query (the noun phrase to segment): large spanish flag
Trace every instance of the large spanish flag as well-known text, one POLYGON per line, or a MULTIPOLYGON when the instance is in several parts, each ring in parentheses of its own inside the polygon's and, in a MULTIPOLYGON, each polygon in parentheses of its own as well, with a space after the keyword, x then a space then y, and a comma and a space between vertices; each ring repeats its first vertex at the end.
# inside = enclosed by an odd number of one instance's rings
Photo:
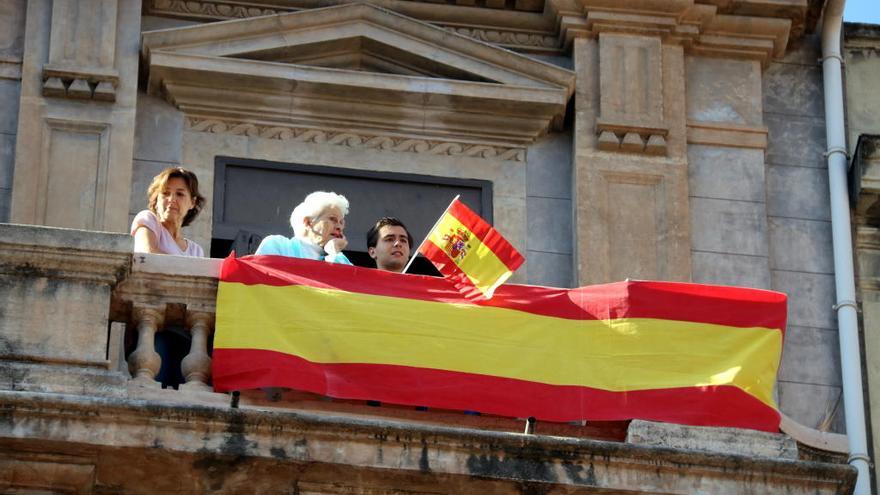
POLYGON ((419 252, 429 259, 446 278, 467 297, 480 297, 491 298, 495 290, 506 281, 525 260, 517 250, 487 222, 469 208, 456 197, 438 221, 419 248, 419 252))
POLYGON ((218 292, 213 361, 214 388, 219 391, 274 387, 287 387, 334 397, 463 410, 554 421, 643 419, 698 425, 731 426, 776 431, 780 420, 772 393, 781 354, 786 313, 786 295, 762 290, 678 283, 630 281, 572 289, 504 285, 491 300, 469 300, 442 279, 275 256, 257 256, 224 260, 218 292))

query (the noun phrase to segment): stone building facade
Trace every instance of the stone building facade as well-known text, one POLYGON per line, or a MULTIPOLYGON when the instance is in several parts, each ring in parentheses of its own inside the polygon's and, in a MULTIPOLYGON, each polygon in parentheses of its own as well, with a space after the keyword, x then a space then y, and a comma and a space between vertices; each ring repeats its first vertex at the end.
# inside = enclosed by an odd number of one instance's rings
MULTIPOLYGON (((851 156, 850 169, 850 197, 853 209, 858 295, 861 307, 864 333, 868 407, 871 425, 880 425, 880 344, 873 329, 878 325, 880 313, 877 278, 878 268, 880 221, 877 216, 878 189, 876 179, 880 170, 880 102, 876 82, 880 74, 880 29, 877 25, 847 24, 845 28, 844 58, 846 63, 846 102, 849 151, 851 156)), ((880 447, 875 433, 873 447, 875 453, 880 447)))
MULTIPOLYGON (((765 492, 781 485, 759 485, 757 472, 785 485, 846 491, 852 473, 837 465, 753 460, 735 480, 707 474, 705 484, 674 485, 675 463, 718 474, 743 460, 710 454, 687 459, 642 446, 551 443, 513 447, 515 438, 354 420, 330 424, 321 414, 292 417, 256 411, 267 405, 254 397, 241 399, 255 408, 243 416, 227 415, 228 398, 205 392, 195 382, 185 396, 130 385, 120 370, 119 344, 125 323, 144 338, 173 321, 209 333, 217 264, 209 261, 188 267, 150 257, 133 259, 125 235, 133 215, 144 207, 148 181, 165 166, 180 165, 196 171, 210 205, 186 234, 216 254, 281 228, 304 183, 351 192, 350 236, 358 240, 377 214, 398 213, 421 237, 449 194, 466 194, 527 259, 514 282, 568 287, 635 278, 749 286, 788 293, 789 319, 777 391, 786 431, 807 451, 845 452, 830 223, 817 21, 825 3, 820 0, 540 0, 372 1, 316 0, 9 0, 0 9, 0 222, 109 232, 92 236, 62 230, 7 227, 2 249, 11 302, 45 305, 47 293, 40 280, 56 280, 83 309, 41 319, 8 306, 2 330, 16 336, 4 360, 16 363, 5 390, 31 390, 29 397, 4 392, 6 407, 28 418, 64 418, 72 426, 66 435, 35 426, 1 435, 15 453, 0 462, 60 463, 95 490, 135 492, 125 479, 150 480, 152 469, 180 454, 180 475, 197 472, 192 489, 234 490, 243 478, 291 464, 305 473, 291 493, 392 493, 402 485, 417 493, 457 493, 455 487, 529 493, 537 486, 593 486, 628 493, 765 492), (373 440, 391 438, 400 461, 384 486, 382 452, 373 440), (68 325, 84 327, 50 346, 22 328, 62 329, 68 325), (137 475, 115 474, 113 457, 123 453, 151 468, 137 475), (351 485, 377 486, 373 492, 336 487, 340 465, 354 465, 351 485), (26 438, 50 439, 57 448, 42 461, 26 438), (274 450, 297 435, 314 438, 316 447, 274 450), (665 464, 653 485, 642 462, 653 457, 665 464), (497 450, 514 449, 512 465, 498 465, 497 450), (73 248, 86 271, 64 266, 73 248), (339 446, 346 439, 363 447, 364 458, 339 446), (133 409, 134 402, 156 412, 162 424, 133 409), (89 445, 86 457, 73 455, 71 445, 89 445), (96 340, 95 329, 110 320, 110 330, 96 340), (218 469, 229 484, 209 485, 218 469), (596 457, 611 456, 602 469, 593 464, 596 457), (303 459, 314 459, 318 468, 303 470, 303 459), (437 478, 422 478, 426 461, 437 478), (140 441, 120 442, 117 436, 134 435, 140 441)), ((869 373, 877 365, 868 341, 869 373)), ((275 476, 269 489, 281 487, 285 478, 275 476)), ((872 127, 849 122, 853 133, 872 127)))

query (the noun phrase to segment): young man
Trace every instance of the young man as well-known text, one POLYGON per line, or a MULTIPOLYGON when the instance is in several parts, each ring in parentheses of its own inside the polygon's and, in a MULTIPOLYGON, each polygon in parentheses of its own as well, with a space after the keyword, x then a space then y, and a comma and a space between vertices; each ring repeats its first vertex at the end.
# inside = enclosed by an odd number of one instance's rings
POLYGON ((369 256, 375 260, 378 269, 400 273, 405 267, 409 259, 412 246, 412 238, 408 230, 400 220, 394 217, 383 217, 367 232, 367 244, 369 256))

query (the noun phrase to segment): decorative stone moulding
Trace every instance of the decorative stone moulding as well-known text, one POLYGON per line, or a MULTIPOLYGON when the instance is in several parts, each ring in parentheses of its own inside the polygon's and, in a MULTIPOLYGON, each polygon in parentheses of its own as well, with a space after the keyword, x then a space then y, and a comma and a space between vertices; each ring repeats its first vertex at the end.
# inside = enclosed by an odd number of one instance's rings
POLYGON ((248 2, 252 5, 242 5, 240 1, 208 0, 201 1, 195 0, 145 0, 144 9, 146 13, 154 15, 167 15, 202 20, 236 19, 271 15, 299 10, 291 7, 279 6, 259 5, 259 2, 248 2))
POLYGON ((596 131, 598 136, 597 145, 600 150, 665 155, 667 150, 666 137, 669 131, 664 119, 662 62, 663 58, 661 41, 655 37, 645 36, 621 35, 617 33, 601 33, 599 39, 600 115, 597 120, 596 131))
POLYGON ((708 0, 548 0, 547 16, 555 17, 562 46, 568 47, 573 39, 579 37, 595 38, 601 33, 621 33, 657 37, 665 43, 682 44, 689 53, 707 56, 759 60, 765 65, 773 59, 783 57, 788 41, 802 36, 811 11, 805 0, 781 0, 770 6, 764 0, 739 0, 728 2, 708 0))
POLYGON ((116 90, 119 80, 118 75, 112 72, 102 71, 80 71, 48 66, 43 69, 43 77, 42 96, 101 101, 116 102, 116 90))
POLYGON ((262 125, 258 123, 233 121, 209 118, 187 117, 186 122, 186 129, 193 132, 239 135, 286 141, 294 141, 321 144, 329 144, 373 150, 423 154, 487 158, 523 162, 526 158, 526 147, 490 146, 486 144, 428 140, 411 137, 382 135, 366 135, 343 131, 338 132, 309 128, 302 128, 273 125, 262 125))
POLYGON ((541 51, 557 52, 561 50, 559 38, 554 33, 549 33, 483 28, 453 26, 440 24, 445 29, 474 39, 517 50, 534 52, 541 51))
POLYGON ((652 155, 666 155, 667 150, 666 131, 660 131, 663 133, 637 132, 634 130, 618 132, 608 129, 598 131, 598 149, 605 151, 616 151, 634 153, 642 153, 652 155))
POLYGON ((293 139, 324 139, 308 132, 325 133, 327 139, 351 146, 434 153, 519 156, 523 148, 553 127, 560 126, 574 88, 574 73, 368 4, 350 4, 320 9, 144 33, 142 51, 149 68, 148 93, 161 95, 190 117, 234 123, 227 130, 243 129, 259 138, 279 127, 278 136, 293 139))
MULTIPOLYGON (((562 49, 557 27, 551 18, 544 15, 544 0, 519 0, 509 7, 506 1, 486 0, 456 0, 455 4, 441 3, 432 1, 394 0, 371 0, 371 4, 426 22, 477 40, 520 51, 538 53, 560 53, 562 49)), ((144 0, 144 10, 147 14, 198 20, 229 20, 285 13, 316 8, 316 3, 311 0, 288 0, 282 5, 273 0, 251 1, 246 5, 226 0, 144 0)), ((349 0, 322 1, 320 6, 342 5, 349 0)))
MULTIPOLYGON (((559 53, 567 49, 575 37, 593 37, 603 31, 621 31, 662 36, 667 41, 682 43, 706 55, 764 59, 780 56, 789 39, 796 39, 814 27, 823 3, 819 0, 737 0, 720 2, 715 0, 519 0, 512 5, 500 0, 457 0, 453 3, 430 1, 396 0, 370 0, 369 3, 490 43, 521 51, 538 53, 545 52, 559 53)), ((315 8, 316 2, 309 0, 253 0, 246 3, 227 0, 144 0, 144 11, 149 14, 200 20, 223 20, 262 16, 315 8)), ((324 0, 319 6, 341 5, 349 0, 324 0)))

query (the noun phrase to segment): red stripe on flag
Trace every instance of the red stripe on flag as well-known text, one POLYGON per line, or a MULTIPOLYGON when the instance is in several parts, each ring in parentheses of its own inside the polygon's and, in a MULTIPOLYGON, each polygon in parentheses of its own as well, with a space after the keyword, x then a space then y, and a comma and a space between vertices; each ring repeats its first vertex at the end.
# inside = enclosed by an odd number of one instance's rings
POLYGON ((447 212, 455 217, 461 223, 471 231, 485 245, 513 272, 521 266, 525 260, 523 256, 502 236, 487 222, 459 200, 454 200, 447 212))
POLYGON ((302 285, 382 296, 450 303, 497 307, 562 318, 591 320, 625 318, 650 318, 707 323, 736 327, 758 327, 784 329, 786 320, 786 295, 778 292, 734 287, 665 282, 630 281, 568 289, 509 284, 500 286, 491 300, 469 301, 449 283, 441 278, 416 275, 399 274, 378 270, 279 256, 251 256, 237 259, 227 257, 221 270, 221 281, 251 285, 262 284, 275 286, 302 285))
POLYGON ((780 416, 775 410, 734 386, 712 386, 613 392, 577 386, 559 386, 492 376, 392 365, 356 364, 319 364, 294 356, 268 350, 215 349, 213 355, 214 389, 221 392, 266 387, 285 387, 345 399, 375 400, 404 405, 416 405, 457 410, 471 410, 506 416, 533 416, 539 419, 560 422, 581 420, 604 421, 636 418, 695 425, 721 425, 777 432, 780 416))

